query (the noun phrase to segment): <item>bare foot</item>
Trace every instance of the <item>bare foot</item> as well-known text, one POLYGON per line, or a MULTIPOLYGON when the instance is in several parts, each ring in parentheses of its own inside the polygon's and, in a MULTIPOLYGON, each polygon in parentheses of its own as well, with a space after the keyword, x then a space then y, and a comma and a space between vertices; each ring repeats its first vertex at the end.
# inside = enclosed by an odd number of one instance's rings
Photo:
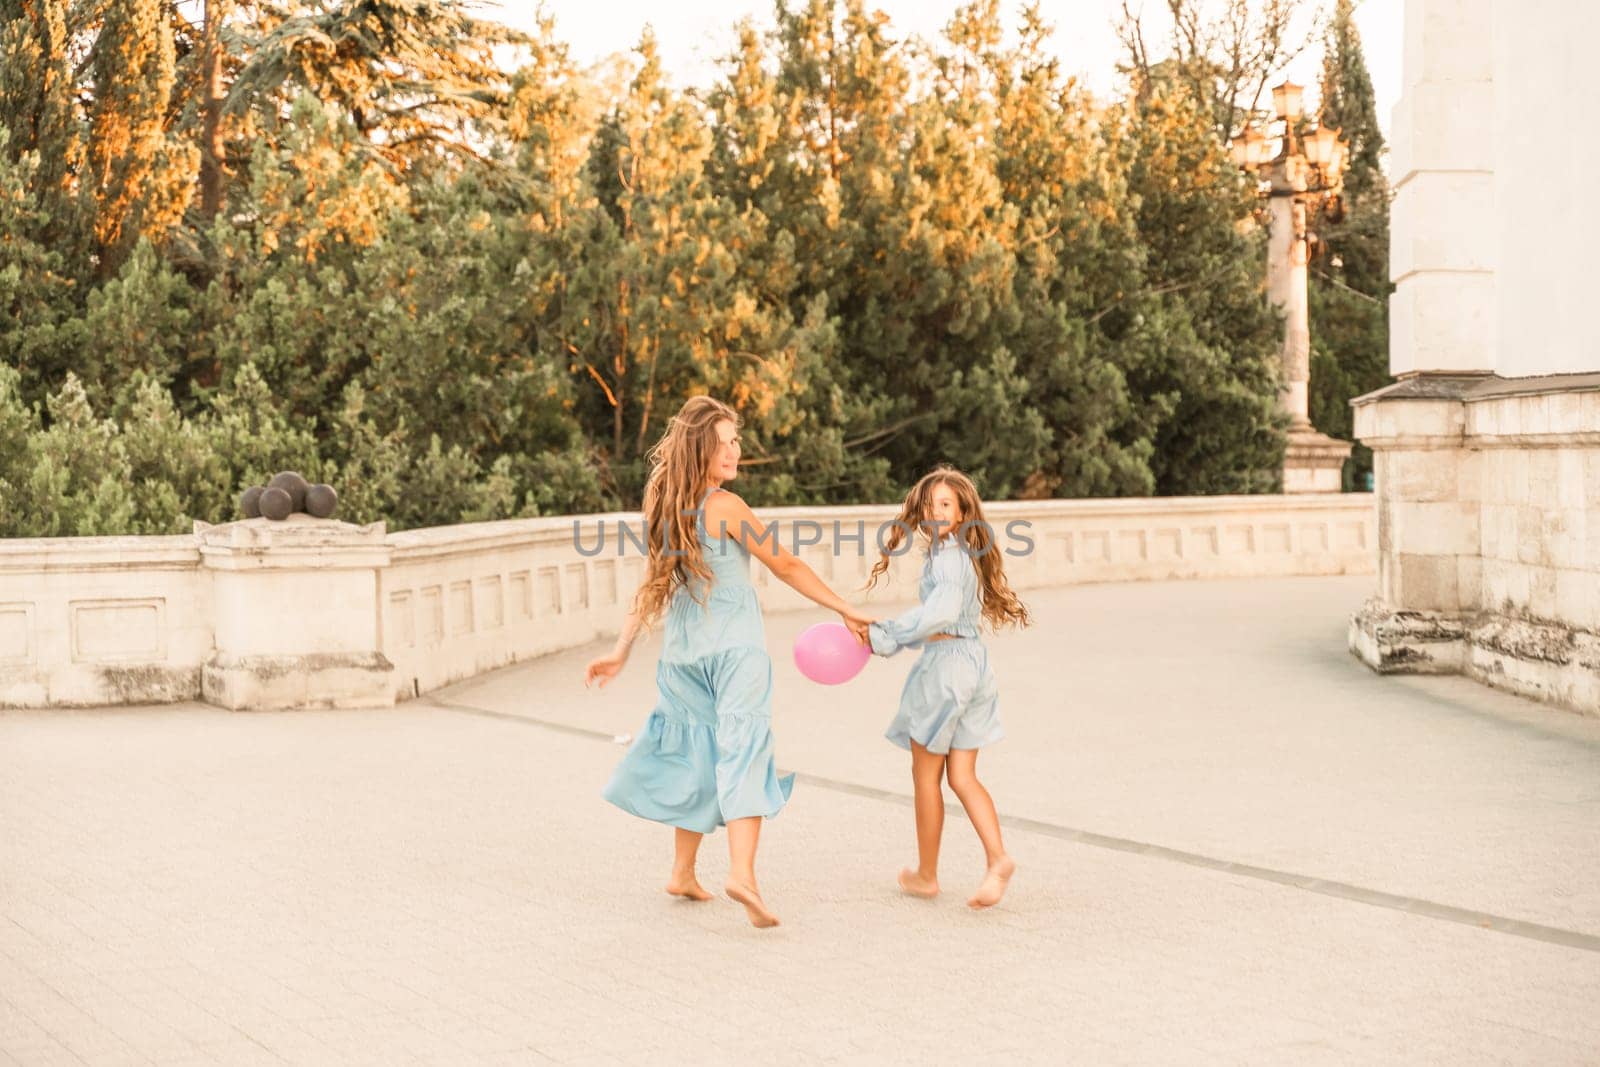
POLYGON ((925 899, 932 899, 936 897, 940 890, 936 879, 925 878, 917 872, 910 869, 902 869, 898 876, 898 883, 902 891, 908 895, 925 899))
POLYGON ((725 891, 730 898, 744 906, 750 921, 756 928, 769 928, 779 925, 779 919, 767 909, 758 892, 752 887, 748 887, 730 880, 725 886, 725 891))
POLYGON ((1002 856, 998 861, 989 867, 981 884, 968 903, 969 907, 976 909, 988 908, 998 903, 1003 897, 1009 881, 1016 871, 1016 863, 1008 856, 1002 856))
POLYGON ((704 889, 693 874, 680 875, 675 873, 669 880, 665 890, 669 894, 695 901, 708 901, 713 899, 711 894, 704 889))

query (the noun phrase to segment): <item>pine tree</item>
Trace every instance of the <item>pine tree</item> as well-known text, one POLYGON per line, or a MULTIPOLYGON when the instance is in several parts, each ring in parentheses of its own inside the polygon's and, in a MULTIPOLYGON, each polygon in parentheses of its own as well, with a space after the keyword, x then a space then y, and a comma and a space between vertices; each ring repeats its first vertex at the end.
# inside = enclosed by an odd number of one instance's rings
POLYGON ((1135 198, 1139 232, 1145 252, 1143 287, 1128 300, 1123 361, 1135 395, 1140 398, 1133 425, 1153 440, 1152 470, 1158 495, 1272 491, 1277 481, 1284 441, 1277 408, 1279 322, 1264 298, 1259 237, 1243 236, 1240 225, 1254 210, 1254 195, 1185 85, 1177 83, 1158 88, 1127 116, 1124 138, 1130 194, 1135 198))
MULTIPOLYGON (((981 117, 980 85, 911 52, 892 37, 885 19, 854 0, 841 5, 815 0, 801 10, 780 10, 776 36, 778 110, 792 131, 771 154, 772 173, 761 177, 778 225, 794 235, 803 297, 823 296, 837 339, 837 358, 827 370, 832 411, 848 420, 831 439, 856 465, 882 456, 897 483, 909 482, 940 458, 970 467, 989 492, 1006 494, 1037 466, 1049 435, 1039 414, 1023 401, 1028 385, 1007 338, 1018 326, 1008 245, 1016 216, 1002 201, 985 140, 993 138, 992 116, 981 117), (943 78, 940 90, 918 91, 919 79, 943 78)), ((985 34, 995 20, 976 15, 953 32, 985 34)))
POLYGON ((643 456, 673 410, 687 396, 706 391, 726 398, 766 432, 792 418, 793 397, 806 388, 811 342, 792 326, 781 292, 764 292, 740 268, 741 253, 760 238, 762 221, 718 193, 706 174, 712 139, 699 103, 666 84, 651 33, 640 42, 638 70, 626 94, 600 125, 591 147, 585 180, 592 199, 566 220, 574 266, 561 282, 561 299, 547 328, 585 386, 582 410, 608 423, 605 452, 614 488, 624 499, 636 499, 643 485, 643 456))
POLYGON ((529 222, 536 233, 554 239, 565 227, 567 214, 583 194, 583 171, 587 150, 600 116, 586 113, 583 79, 571 60, 566 46, 555 38, 553 19, 542 15, 536 33, 527 40, 528 55, 511 80, 507 131, 514 155, 514 166, 527 184, 529 222))
POLYGON ((744 286, 762 302, 766 330, 775 346, 792 353, 795 386, 745 429, 747 464, 762 474, 741 491, 757 502, 780 503, 836 499, 845 487, 877 487, 887 493, 886 462, 848 445, 852 428, 869 424, 861 399, 841 387, 845 370, 837 356, 837 324, 828 314, 826 250, 834 247, 825 188, 834 185, 805 143, 800 124, 802 97, 782 87, 776 67, 777 34, 765 38, 748 21, 740 26, 737 51, 723 60, 723 75, 706 96, 713 119, 713 145, 707 160, 707 181, 737 217, 741 233, 735 267, 744 286))
POLYGON ((189 373, 207 390, 231 380, 241 365, 250 364, 262 376, 285 409, 300 417, 318 418, 337 408, 344 387, 366 369, 378 351, 367 321, 375 306, 395 307, 387 294, 360 289, 357 272, 362 261, 410 204, 409 191, 383 162, 360 150, 361 139, 348 120, 328 111, 308 93, 297 100, 279 138, 258 140, 241 176, 240 199, 250 210, 236 221, 218 219, 207 232, 215 244, 216 271, 206 288, 189 373))
POLYGON ((1138 289, 1139 237, 1120 164, 1099 128, 1092 98, 1063 77, 1049 46, 1050 29, 1036 4, 1023 10, 1018 42, 1013 49, 988 53, 996 98, 994 138, 995 168, 1005 200, 1019 211, 1014 243, 1016 296, 1020 322, 1014 346, 1031 387, 1026 401, 1040 412, 1052 435, 1048 455, 1018 490, 1029 497, 1137 495, 1152 491, 1149 439, 1118 437, 1118 428, 1126 424, 1133 400, 1116 353, 1122 320, 1115 313, 1125 295, 1138 289))

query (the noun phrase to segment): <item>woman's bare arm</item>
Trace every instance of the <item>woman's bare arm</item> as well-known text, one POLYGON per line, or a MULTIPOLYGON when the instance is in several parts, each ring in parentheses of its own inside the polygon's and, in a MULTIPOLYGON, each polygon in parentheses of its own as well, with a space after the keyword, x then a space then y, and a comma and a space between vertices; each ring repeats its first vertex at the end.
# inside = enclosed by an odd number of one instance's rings
POLYGON ((706 526, 711 533, 724 535, 736 540, 779 579, 812 601, 853 621, 864 623, 873 620, 841 598, 799 557, 782 549, 778 528, 767 529, 739 496, 730 492, 713 494, 707 505, 706 526))
POLYGON ((585 669, 585 687, 597 681, 602 687, 619 674, 627 662, 631 646, 641 628, 641 620, 636 608, 630 608, 618 637, 611 651, 592 660, 585 669))
POLYGON ((618 637, 613 650, 625 658, 642 627, 640 616, 635 608, 630 608, 618 637))

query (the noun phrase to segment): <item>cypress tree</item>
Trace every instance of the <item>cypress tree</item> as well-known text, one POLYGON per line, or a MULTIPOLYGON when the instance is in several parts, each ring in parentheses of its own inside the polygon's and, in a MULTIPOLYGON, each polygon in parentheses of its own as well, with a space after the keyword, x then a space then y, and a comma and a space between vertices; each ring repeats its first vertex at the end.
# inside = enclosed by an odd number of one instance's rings
POLYGON ((189 197, 199 155, 193 146, 168 138, 167 129, 175 79, 175 54, 172 27, 162 0, 107 0, 93 53, 90 131, 86 155, 88 187, 92 205, 93 227, 102 276, 114 273, 141 235, 160 240, 181 217, 189 197))
MULTIPOLYGON (((1384 140, 1377 120, 1375 98, 1353 14, 1353 0, 1339 0, 1326 33, 1321 83, 1321 121, 1340 129, 1350 149, 1342 194, 1337 201, 1323 205, 1314 217, 1313 228, 1319 238, 1311 264, 1310 300, 1312 352, 1310 407, 1313 423, 1326 433, 1348 439, 1353 431, 1349 401, 1388 382, 1389 223, 1389 190, 1382 166, 1384 140)), ((1371 466, 1371 452, 1358 443, 1345 470, 1346 488, 1362 488, 1371 466)))
POLYGON ((82 156, 82 141, 68 54, 70 43, 67 0, 0 0, 0 124, 11 132, 4 150, 14 163, 25 153, 37 154, 37 164, 30 181, 37 201, 48 215, 46 229, 37 236, 52 244, 69 229, 74 180, 82 156))

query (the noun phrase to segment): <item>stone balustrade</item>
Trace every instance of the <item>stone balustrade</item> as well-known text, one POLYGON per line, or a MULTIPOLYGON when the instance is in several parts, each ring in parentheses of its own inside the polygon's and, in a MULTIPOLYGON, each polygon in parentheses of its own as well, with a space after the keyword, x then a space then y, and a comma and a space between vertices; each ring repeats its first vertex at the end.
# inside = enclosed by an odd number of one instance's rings
MULTIPOLYGON (((399 532, 296 515, 284 523, 257 518, 218 526, 198 524, 192 536, 0 540, 0 706, 82 706, 200 699, 231 708, 386 706, 494 668, 615 634, 644 569, 638 513, 486 522, 399 532)), ((1084 582, 1374 573, 1377 512, 1371 494, 1000 502, 986 506, 1013 584, 1019 590, 1084 582)), ((867 595, 859 591, 878 553, 877 533, 896 513, 894 506, 758 509, 757 516, 843 595, 868 604, 911 599, 918 561, 909 554, 896 559, 887 583, 867 595)), ((800 609, 810 603, 755 564, 753 578, 768 611, 800 609)))

